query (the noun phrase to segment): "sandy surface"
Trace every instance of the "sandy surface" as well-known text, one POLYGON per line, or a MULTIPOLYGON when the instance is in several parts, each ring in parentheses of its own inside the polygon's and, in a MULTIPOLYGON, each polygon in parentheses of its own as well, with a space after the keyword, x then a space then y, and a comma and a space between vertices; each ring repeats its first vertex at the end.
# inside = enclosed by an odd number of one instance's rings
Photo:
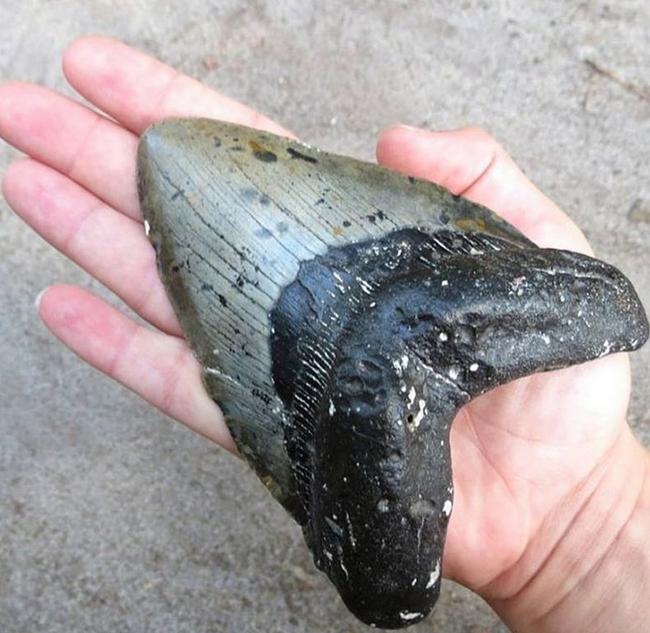
MULTIPOLYGON (((346 2, 186 0, 183 10, 152 0, 40 1, 0 4, 0 80, 26 78, 61 90, 60 52, 73 37, 92 32, 118 36, 279 119, 312 144, 371 159, 378 130, 397 120, 437 128, 477 123, 496 135, 542 188, 571 214, 591 239, 599 256, 620 267, 635 283, 646 305, 650 307, 650 102, 649 4, 643 0, 616 2, 346 2)), ((314 569, 299 531, 245 465, 144 405, 134 396, 86 366, 50 336, 36 318, 32 300, 45 285, 61 281, 77 283, 107 297, 108 293, 36 236, 0 202, 0 624, 3 633, 72 632, 343 632, 368 630, 349 615, 326 580, 314 569)), ((466 591, 447 582, 435 616, 413 630, 476 633, 506 631, 489 609, 466 591)), ((650 345, 633 357, 634 383, 630 418, 638 434, 650 445, 650 345)), ((4 145, 0 147, 0 172, 16 154, 4 145)))

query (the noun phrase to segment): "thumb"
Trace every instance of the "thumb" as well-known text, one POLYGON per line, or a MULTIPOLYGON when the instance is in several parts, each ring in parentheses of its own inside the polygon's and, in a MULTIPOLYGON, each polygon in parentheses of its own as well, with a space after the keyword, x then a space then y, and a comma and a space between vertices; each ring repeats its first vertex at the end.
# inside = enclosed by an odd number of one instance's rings
POLYGON ((563 248, 591 254, 591 249, 585 237, 572 220, 535 186, 529 180, 496 140, 483 130, 473 127, 444 131, 431 131, 399 125, 385 130, 379 137, 376 153, 378 162, 386 167, 414 176, 430 180, 446 188, 456 195, 460 195, 489 208, 519 229, 541 247, 563 248))

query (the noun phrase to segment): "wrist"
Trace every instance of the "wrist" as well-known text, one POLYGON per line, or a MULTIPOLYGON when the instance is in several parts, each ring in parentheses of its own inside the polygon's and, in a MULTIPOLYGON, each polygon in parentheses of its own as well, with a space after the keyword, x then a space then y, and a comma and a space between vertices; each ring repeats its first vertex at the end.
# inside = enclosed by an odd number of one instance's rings
POLYGON ((518 562, 483 591, 484 596, 512 630, 521 633, 562 633, 636 631, 636 626, 646 627, 650 615, 650 457, 626 426, 617 441, 580 486, 564 499, 547 517, 518 562))

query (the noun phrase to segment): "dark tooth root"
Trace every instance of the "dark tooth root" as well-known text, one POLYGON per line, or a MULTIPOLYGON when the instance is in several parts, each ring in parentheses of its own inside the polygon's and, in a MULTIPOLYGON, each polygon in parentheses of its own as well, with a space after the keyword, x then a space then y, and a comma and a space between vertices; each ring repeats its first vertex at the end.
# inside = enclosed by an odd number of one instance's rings
POLYGON ((407 228, 377 240, 330 249, 326 255, 302 263, 296 280, 285 289, 270 316, 274 333, 271 339, 274 383, 287 409, 285 439, 304 513, 301 520, 317 564, 328 573, 350 609, 363 621, 385 627, 405 626, 431 611, 439 592, 439 569, 452 502, 448 428, 459 407, 473 397, 522 375, 596 358, 606 349, 629 349, 635 335, 621 317, 610 269, 589 258, 559 251, 520 249, 498 238, 442 231, 431 235, 407 228), (579 316, 596 305, 601 314, 587 327, 579 316), (581 295, 572 295, 575 273, 581 274, 581 295))

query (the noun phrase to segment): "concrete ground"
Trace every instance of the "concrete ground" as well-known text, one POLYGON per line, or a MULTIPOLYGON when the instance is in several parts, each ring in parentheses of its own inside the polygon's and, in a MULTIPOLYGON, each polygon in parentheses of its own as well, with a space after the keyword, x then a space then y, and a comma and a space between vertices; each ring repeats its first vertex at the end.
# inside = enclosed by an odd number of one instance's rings
MULTIPOLYGON (((311 143, 370 159, 378 130, 396 120, 435 128, 473 124, 485 126, 500 139, 535 181, 574 217, 592 241, 598 254, 627 273, 650 308, 650 46, 650 6, 646 0, 517 2, 499 1, 384 2, 335 0, 331 2, 186 0, 183 4, 145 0, 44 0, 0 3, 0 80, 26 78, 65 91, 59 55, 71 38, 93 32, 121 37, 233 96, 253 104, 285 123, 311 143)), ((159 414, 81 362, 54 340, 36 318, 32 300, 45 285, 66 280, 109 295, 40 239, 0 204, 0 629, 3 633, 72 632, 347 632, 368 630, 349 615, 328 583, 313 567, 299 531, 243 464, 159 414)), ((466 591, 447 582, 435 616, 413 630, 476 633, 506 631, 489 609, 466 591)), ((638 435, 650 446, 650 348, 633 355, 634 381, 630 419, 638 435)), ((0 149, 0 172, 16 154, 4 145, 0 149)))

